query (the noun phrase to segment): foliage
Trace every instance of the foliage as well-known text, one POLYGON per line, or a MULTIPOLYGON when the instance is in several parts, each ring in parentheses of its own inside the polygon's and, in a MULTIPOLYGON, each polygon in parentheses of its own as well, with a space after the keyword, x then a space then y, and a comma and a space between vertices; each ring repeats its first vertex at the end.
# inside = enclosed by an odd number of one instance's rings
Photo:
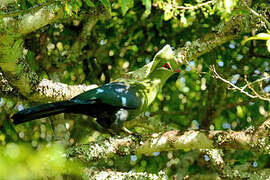
POLYGON ((52 145, 48 144, 41 145, 37 151, 25 144, 19 144, 10 142, 5 147, 1 147, 0 152, 1 156, 0 157, 0 166, 1 170, 0 177, 2 179, 27 179, 31 178, 34 179, 42 177, 52 177, 56 178, 63 174, 68 174, 79 175, 80 169, 77 167, 80 167, 78 162, 69 161, 63 156, 64 152, 62 147, 58 145, 52 145))
MULTIPOLYGON (((65 12, 64 18, 24 36, 24 56, 29 65, 40 77, 72 85, 79 84, 96 84, 100 85, 110 81, 151 61, 153 57, 164 45, 169 44, 176 49, 207 34, 218 31, 215 25, 227 22, 231 16, 248 12, 238 7, 239 1, 229 0, 216 0, 208 1, 194 0, 190 1, 184 0, 169 1, 161 0, 122 0, 116 1, 102 0, 98 1, 90 0, 65 0, 57 2, 65 12), (90 35, 81 33, 89 18, 89 12, 101 5, 108 11, 109 15, 99 15, 105 12, 97 12, 94 16, 98 21, 93 28, 90 35), (84 41, 85 45, 77 52, 74 43, 84 41)), ((149 121, 162 125, 164 131, 174 129, 185 130, 189 129, 234 130, 242 130, 259 125, 269 117, 270 113, 269 101, 264 101, 258 98, 250 98, 220 80, 213 78, 209 65, 214 65, 217 71, 222 77, 238 87, 244 87, 247 81, 251 83, 254 90, 269 98, 270 86, 270 79, 259 80, 269 76, 269 62, 270 42, 269 33, 261 33, 266 30, 258 30, 257 35, 244 34, 228 43, 223 44, 211 51, 181 66, 181 72, 172 76, 154 102, 147 110, 145 114, 149 121), (258 39, 266 41, 266 49, 264 41, 253 41, 258 39)), ((108 136, 96 131, 94 119, 84 116, 70 114, 60 115, 23 124, 15 127, 9 123, 5 124, 11 114, 36 104, 28 100, 2 97, 0 101, 0 122, 3 127, 0 132, 0 142, 4 145, 0 149, 0 178, 6 178, 9 174, 14 179, 28 177, 40 178, 45 176, 56 177, 62 174, 76 174, 77 168, 81 166, 62 157, 63 147, 55 146, 54 125, 51 121, 64 120, 69 136, 68 142, 73 145, 91 141, 108 136)), ((100 162, 95 165, 105 168, 112 168, 122 171, 130 171, 156 173, 162 170, 171 178, 178 173, 182 167, 182 159, 188 152, 180 150, 173 152, 159 152, 149 155, 134 155, 100 162)), ((231 166, 242 165, 248 163, 254 168, 269 168, 269 155, 263 155, 253 152, 228 150, 226 157, 231 166)), ((43 0, 36 1, 30 0, 20 0, 15 4, 7 6, 7 10, 0 8, 4 13, 15 12, 21 14, 36 10, 34 7, 51 2, 43 0)), ((208 156, 196 158, 196 162, 187 169, 185 174, 206 174, 215 172, 215 168, 211 167, 208 156)), ((135 127, 136 132, 149 132, 141 127, 135 127)), ((253 89, 245 89, 251 94, 253 89)))
POLYGON ((270 52, 270 32, 268 29, 268 33, 260 33, 243 41, 242 40, 242 44, 244 44, 248 41, 253 40, 266 40, 266 44, 268 52, 270 52))

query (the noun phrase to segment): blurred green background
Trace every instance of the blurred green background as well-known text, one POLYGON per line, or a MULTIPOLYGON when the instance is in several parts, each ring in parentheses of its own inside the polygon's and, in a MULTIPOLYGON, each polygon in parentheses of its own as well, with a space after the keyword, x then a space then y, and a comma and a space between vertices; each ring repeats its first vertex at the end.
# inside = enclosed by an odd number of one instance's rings
MULTIPOLYGON (((42 77, 55 81, 72 85, 83 84, 89 85, 94 84, 101 85, 114 79, 129 71, 135 70, 150 62, 155 54, 168 43, 176 49, 209 33, 213 33, 217 24, 224 22, 235 14, 247 13, 238 9, 236 1, 217 1, 198 8, 181 10, 178 6, 188 6, 204 3, 200 1, 171 1, 153 0, 133 1, 129 0, 113 1, 102 12, 98 12, 90 18, 99 18, 86 40, 83 48, 78 52, 72 51, 72 47, 89 18, 88 12, 95 8, 99 3, 106 5, 107 1, 72 0, 62 1, 61 6, 65 12, 63 19, 42 28, 25 36, 25 56, 32 69, 42 77), (111 15, 104 15, 106 11, 111 11, 111 15)), ((250 98, 238 91, 229 88, 228 84, 214 78, 209 69, 210 65, 215 65, 217 71, 223 78, 240 87, 245 85, 244 76, 251 82, 267 76, 269 71, 269 54, 265 45, 265 41, 250 41, 241 46, 241 41, 261 31, 250 34, 244 34, 237 39, 219 46, 210 52, 181 66, 181 72, 170 78, 152 105, 147 109, 146 114, 150 120, 166 125, 167 130, 176 129, 180 130, 195 129, 228 130, 243 130, 251 126, 256 127, 269 117, 269 102, 250 98)), ((68 141, 70 145, 85 143, 108 136, 97 131, 90 117, 71 114, 63 114, 26 123, 15 127, 9 120, 11 115, 20 110, 37 104, 26 100, 9 97, 0 97, 0 124, 2 128, 0 132, 0 179, 37 179, 41 178, 64 179, 80 177, 81 169, 87 165, 74 160, 67 160, 64 155, 64 147, 58 144, 53 131, 56 121, 64 121, 68 134, 68 141), (68 178, 64 174, 73 174, 68 178)), ((140 155, 134 155, 101 162, 94 165, 104 168, 110 168, 120 171, 128 171, 157 173, 162 170, 171 178, 181 172, 181 160, 186 155, 196 159, 194 163, 186 169, 186 174, 193 174, 215 172, 214 168, 210 166, 208 157, 179 150, 172 152, 157 152, 150 156, 140 155)), ((269 168, 269 156, 249 151, 242 151, 226 150, 226 158, 232 166, 247 163, 251 164, 253 168, 269 168)), ((46 1, 37 1, 27 0, 18 2, 19 6, 10 6, 20 11, 25 11, 46 1)), ((260 93, 270 93, 269 78, 262 82, 261 86, 254 86, 260 93)))

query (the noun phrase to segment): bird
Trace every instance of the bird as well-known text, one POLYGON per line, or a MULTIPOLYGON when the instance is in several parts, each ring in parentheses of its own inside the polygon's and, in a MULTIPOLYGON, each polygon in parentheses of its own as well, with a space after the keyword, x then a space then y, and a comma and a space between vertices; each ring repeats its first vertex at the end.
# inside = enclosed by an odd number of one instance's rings
POLYGON ((179 65, 175 58, 172 48, 167 44, 164 48, 157 53, 152 62, 132 72, 127 73, 124 77, 116 79, 116 80, 98 87, 82 93, 69 100, 49 103, 39 105, 22 110, 16 113, 12 116, 13 122, 16 125, 33 120, 61 113, 69 113, 82 114, 94 117, 97 123, 110 132, 116 133, 117 134, 122 131, 130 133, 130 131, 123 126, 124 122, 134 119, 140 114, 152 103, 166 81, 172 75, 179 72, 179 65))

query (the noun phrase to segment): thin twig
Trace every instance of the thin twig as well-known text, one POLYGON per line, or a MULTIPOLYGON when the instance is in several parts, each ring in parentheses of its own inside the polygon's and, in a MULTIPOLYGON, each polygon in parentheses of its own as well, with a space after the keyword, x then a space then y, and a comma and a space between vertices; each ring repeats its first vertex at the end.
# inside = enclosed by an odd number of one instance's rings
POLYGON ((253 84, 258 82, 262 82, 261 81, 269 79, 270 77, 269 75, 268 75, 264 77, 256 80, 252 82, 248 83, 251 84, 253 84))
POLYGON ((270 98, 264 97, 258 94, 253 87, 252 87, 250 82, 248 82, 247 77, 246 79, 246 75, 244 79, 248 87, 257 97, 258 98, 262 100, 264 100, 270 102, 270 98))
POLYGON ((214 65, 211 65, 209 68, 214 74, 216 78, 217 78, 230 85, 241 92, 242 93, 246 95, 251 98, 256 98, 258 97, 253 95, 243 90, 247 87, 245 86, 241 88, 240 88, 229 81, 223 78, 217 73, 214 65))
POLYGON ((266 101, 270 102, 270 98, 260 95, 251 85, 255 83, 258 83, 269 78, 270 78, 270 76, 268 75, 262 78, 258 79, 257 80, 252 82, 248 82, 247 77, 246 79, 246 75, 244 79, 246 83, 246 85, 241 88, 237 86, 229 81, 221 77, 217 72, 214 65, 210 65, 209 68, 214 74, 215 77, 230 85, 235 89, 239 90, 241 93, 245 94, 249 97, 252 98, 256 98, 266 101), (247 87, 256 95, 253 95, 243 90, 247 87))

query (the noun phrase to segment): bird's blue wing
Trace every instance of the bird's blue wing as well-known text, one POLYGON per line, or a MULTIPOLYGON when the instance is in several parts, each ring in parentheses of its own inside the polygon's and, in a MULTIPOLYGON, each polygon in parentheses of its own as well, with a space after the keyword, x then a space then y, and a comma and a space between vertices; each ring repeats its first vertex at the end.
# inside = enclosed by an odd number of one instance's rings
POLYGON ((113 83, 109 83, 94 89, 85 92, 73 98, 71 101, 76 101, 80 103, 83 103, 88 101, 90 102, 96 100, 100 101, 103 103, 111 105, 117 107, 122 107, 132 109, 136 109, 140 107, 142 103, 142 101, 140 97, 140 95, 137 88, 132 86, 126 85, 125 83, 119 82, 115 82, 113 83))

